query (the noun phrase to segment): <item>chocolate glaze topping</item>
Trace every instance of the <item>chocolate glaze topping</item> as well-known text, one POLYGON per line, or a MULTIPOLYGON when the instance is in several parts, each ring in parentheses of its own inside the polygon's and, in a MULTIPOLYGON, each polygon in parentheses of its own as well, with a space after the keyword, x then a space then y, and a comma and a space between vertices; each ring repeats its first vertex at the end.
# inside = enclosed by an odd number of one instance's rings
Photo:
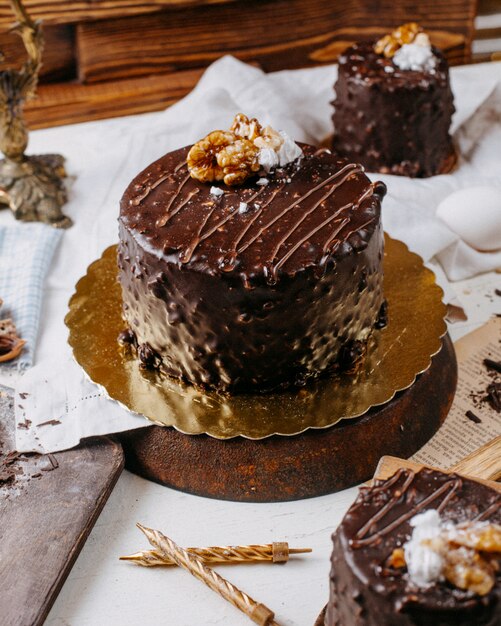
POLYGON ((432 508, 440 512, 442 519, 456 523, 468 521, 486 521, 501 524, 501 495, 493 489, 462 477, 425 469, 417 473, 403 469, 386 481, 377 481, 372 488, 364 488, 333 536, 334 548, 332 557, 331 590, 325 626, 385 625, 456 626, 494 626, 501 623, 501 574, 498 573, 496 585, 488 595, 482 596, 456 588, 446 582, 439 582, 426 588, 419 588, 410 580, 405 569, 395 569, 388 565, 388 560, 394 549, 402 546, 411 536, 410 519, 419 513, 432 508))
POLYGON ((449 170, 454 160, 453 147, 449 129, 454 109, 447 62, 439 49, 432 48, 437 61, 435 69, 428 71, 401 70, 391 59, 374 52, 374 42, 362 42, 349 47, 339 58, 338 78, 335 85, 333 149, 353 161, 362 163, 368 170, 417 177, 427 177, 449 170))
POLYGON ((291 275, 311 265, 322 267, 341 244, 355 234, 353 243, 363 247, 379 216, 374 198, 385 194, 382 184, 372 185, 359 165, 336 159, 327 151, 304 146, 304 158, 264 180, 269 184, 257 185, 255 178, 238 188, 216 185, 225 192, 219 196, 211 195, 211 185, 190 178, 185 164, 188 148, 169 153, 138 176, 129 187, 121 202, 121 223, 132 229, 141 224, 135 239, 142 245, 162 251, 172 262, 212 274, 232 272, 240 275, 245 282, 266 278, 268 282, 275 282, 280 272, 291 275))
POLYGON ((261 179, 253 178, 240 187, 215 186, 224 193, 217 196, 212 186, 189 177, 185 162, 189 147, 165 155, 133 180, 121 200, 119 262, 126 323, 136 335, 139 355, 144 354, 149 366, 157 363, 167 373, 197 384, 224 389, 264 389, 303 382, 334 365, 341 346, 357 340, 366 342, 382 305, 382 231, 380 225, 380 204, 386 190, 382 183, 372 184, 359 166, 333 156, 329 151, 303 145, 304 158, 261 179))

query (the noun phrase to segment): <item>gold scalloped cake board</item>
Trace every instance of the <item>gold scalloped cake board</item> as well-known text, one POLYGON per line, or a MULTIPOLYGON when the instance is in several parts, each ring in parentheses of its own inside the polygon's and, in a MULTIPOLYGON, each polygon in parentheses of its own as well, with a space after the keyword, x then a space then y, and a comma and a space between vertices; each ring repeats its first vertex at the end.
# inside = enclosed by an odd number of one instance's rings
POLYGON ((405 244, 386 236, 384 263, 384 292, 388 302, 388 324, 383 330, 375 331, 363 368, 357 374, 326 378, 301 389, 269 394, 248 394, 229 396, 203 391, 161 375, 140 370, 136 358, 118 345, 117 336, 126 327, 121 317, 121 290, 117 280, 116 246, 109 247, 79 281, 70 302, 66 323, 69 329, 69 341, 76 359, 90 379, 124 407, 160 425, 171 426, 185 434, 207 434, 215 438, 224 439, 240 436, 252 439, 261 439, 276 434, 292 436, 311 428, 325 429, 344 419, 359 417, 372 407, 385 404, 399 391, 409 388, 419 374, 429 369, 432 357, 441 349, 441 339, 446 331, 445 317, 446 309, 442 301, 443 292, 436 284, 434 274, 424 266, 421 258, 408 250, 405 244))

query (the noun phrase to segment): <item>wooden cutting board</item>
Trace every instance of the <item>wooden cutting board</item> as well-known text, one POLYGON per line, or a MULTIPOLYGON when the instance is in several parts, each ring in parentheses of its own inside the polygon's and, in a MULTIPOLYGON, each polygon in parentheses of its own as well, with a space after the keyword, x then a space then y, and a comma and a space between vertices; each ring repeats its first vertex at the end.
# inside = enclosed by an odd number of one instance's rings
POLYGON ((123 468, 123 453, 120 445, 107 438, 100 438, 72 450, 51 455, 24 455, 18 459, 12 451, 14 439, 13 391, 0 385, 0 623, 4 626, 30 626, 42 624, 114 486, 123 468))

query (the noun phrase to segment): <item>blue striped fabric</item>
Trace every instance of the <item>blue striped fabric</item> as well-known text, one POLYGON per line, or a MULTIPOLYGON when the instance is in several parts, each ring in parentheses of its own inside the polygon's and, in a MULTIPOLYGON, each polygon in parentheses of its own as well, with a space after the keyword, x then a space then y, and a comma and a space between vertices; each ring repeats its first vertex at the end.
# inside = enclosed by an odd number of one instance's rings
POLYGON ((14 361, 0 365, 3 371, 10 369, 23 370, 32 365, 37 338, 45 277, 50 266, 55 249, 62 235, 61 231, 45 225, 36 223, 11 226, 0 226, 0 298, 4 303, 0 312, 0 319, 11 318, 16 325, 19 334, 27 343, 21 355, 14 361))

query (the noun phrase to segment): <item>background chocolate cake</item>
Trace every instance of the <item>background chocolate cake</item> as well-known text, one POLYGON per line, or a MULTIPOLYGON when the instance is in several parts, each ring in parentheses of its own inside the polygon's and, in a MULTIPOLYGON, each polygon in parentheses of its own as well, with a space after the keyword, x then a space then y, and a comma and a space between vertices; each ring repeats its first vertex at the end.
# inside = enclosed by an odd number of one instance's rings
POLYGON ((365 343, 377 321, 383 303, 382 282, 383 234, 380 221, 380 203, 386 189, 382 183, 371 184, 360 166, 335 157, 327 150, 304 145, 302 157, 263 176, 257 173, 238 186, 202 182, 191 177, 186 164, 189 147, 165 155, 136 177, 123 195, 120 214, 119 276, 123 292, 124 318, 131 332, 125 338, 135 345, 142 364, 194 384, 224 390, 266 390, 304 382, 362 354, 365 343))
POLYGON ((378 41, 358 43, 350 47, 339 57, 338 76, 335 88, 334 112, 333 117, 334 129, 333 150, 352 161, 361 163, 369 171, 417 177, 427 177, 449 171, 454 164, 455 156, 449 129, 454 109, 447 62, 439 49, 412 44, 405 44, 395 51, 396 45, 386 47, 387 57, 384 51, 376 52, 378 41), (403 54, 399 54, 400 50, 409 51, 407 58, 403 54), (414 58, 417 49, 418 59, 414 58))
POLYGON ((486 524, 501 524, 501 495, 496 491, 472 480, 431 470, 423 470, 417 473, 407 470, 401 470, 389 479, 376 482, 372 488, 364 488, 333 536, 334 548, 332 558, 330 597, 325 622, 326 626, 414 626, 495 626, 501 624, 501 574, 498 567, 501 545, 493 545, 492 537, 501 535, 501 527, 497 525, 492 534, 486 524), (494 554, 486 555, 480 551, 473 554, 459 546, 449 549, 449 553, 455 550, 455 573, 467 588, 460 588, 445 578, 431 584, 419 585, 410 577, 404 561, 400 563, 394 556, 400 552, 407 556, 407 544, 413 532, 411 525, 418 514, 434 512, 442 518, 444 526, 473 523, 480 532, 489 531, 490 549, 494 548, 494 554), (484 589, 478 589, 474 584, 490 582, 484 589), (477 569, 485 557, 485 571, 477 569), (479 572, 486 574, 486 581, 482 581, 479 572))

